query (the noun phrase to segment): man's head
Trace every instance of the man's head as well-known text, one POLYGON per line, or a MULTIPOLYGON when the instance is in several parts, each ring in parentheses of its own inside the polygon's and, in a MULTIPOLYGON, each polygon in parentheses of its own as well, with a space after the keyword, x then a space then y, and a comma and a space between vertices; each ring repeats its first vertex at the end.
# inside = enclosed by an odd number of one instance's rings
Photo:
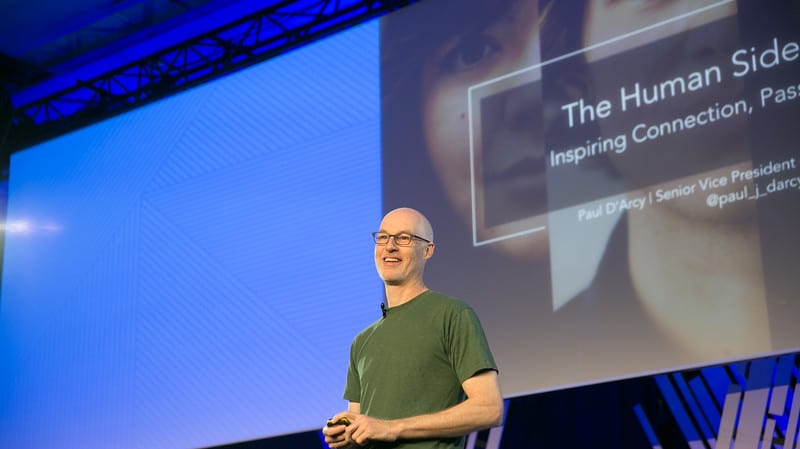
POLYGON ((430 223, 426 217, 416 210, 408 208, 400 208, 391 211, 385 215, 376 234, 375 257, 376 270, 386 285, 404 285, 423 284, 423 274, 425 262, 432 256, 435 248, 433 241, 433 231, 430 223))

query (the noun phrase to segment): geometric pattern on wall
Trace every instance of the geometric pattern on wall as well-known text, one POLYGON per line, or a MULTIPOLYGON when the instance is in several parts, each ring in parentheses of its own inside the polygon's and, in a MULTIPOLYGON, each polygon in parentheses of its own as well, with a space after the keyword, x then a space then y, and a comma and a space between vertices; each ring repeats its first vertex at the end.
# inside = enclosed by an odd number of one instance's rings
MULTIPOLYGON (((798 449, 798 419, 800 415, 800 391, 797 387, 800 355, 790 354, 688 371, 654 376, 655 381, 686 444, 692 449, 798 449)), ((662 448, 658 433, 650 421, 645 410, 639 405, 633 408, 653 449, 662 448)))

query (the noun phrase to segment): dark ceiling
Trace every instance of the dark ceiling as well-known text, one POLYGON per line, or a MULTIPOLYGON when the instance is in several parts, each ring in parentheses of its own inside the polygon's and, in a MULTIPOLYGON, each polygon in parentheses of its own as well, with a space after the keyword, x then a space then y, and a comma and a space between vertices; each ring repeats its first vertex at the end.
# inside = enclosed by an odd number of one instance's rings
POLYGON ((129 62, 121 50, 149 40, 164 48, 194 33, 199 33, 211 27, 220 25, 278 1, 223 0, 39 0, 35 1, 0 1, 0 80, 3 88, 13 96, 46 80, 65 75, 89 65, 102 64, 96 70, 111 69, 129 62), (171 31, 182 29, 180 36, 167 37, 171 31))
MULTIPOLYGON (((239 59, 225 70, 236 70, 244 64, 241 60, 259 55, 260 60, 415 1, 409 0, 64 0, 0 1, 0 117, 6 116, 7 137, 21 134, 29 140, 32 134, 42 138, 50 133, 44 128, 77 112, 88 117, 92 107, 106 113, 111 109, 120 110, 114 102, 122 102, 127 107, 135 107, 137 102, 150 100, 173 92, 162 85, 165 78, 182 88, 204 81, 198 76, 175 82, 181 71, 201 71, 197 63, 172 64, 173 56, 167 61, 168 67, 146 81, 150 89, 145 93, 127 89, 121 94, 111 91, 111 86, 120 82, 112 78, 115 71, 137 69, 140 83, 143 71, 153 66, 164 67, 166 61, 152 56, 195 43, 186 53, 206 51, 207 43, 198 46, 199 39, 207 37, 218 47, 201 56, 209 76, 220 76, 221 57, 239 59), (79 105, 70 110, 64 109, 58 95, 69 96, 68 101, 79 105), (136 67, 137 62, 149 58, 148 66, 136 67), (252 28, 258 28, 258 35, 254 39, 252 28), (218 31, 226 28, 227 35, 218 31), (271 27, 274 31, 260 31, 271 27)), ((9 137, 6 146, 18 146, 9 137)), ((0 128, 0 147, 3 142, 3 134, 0 128)))

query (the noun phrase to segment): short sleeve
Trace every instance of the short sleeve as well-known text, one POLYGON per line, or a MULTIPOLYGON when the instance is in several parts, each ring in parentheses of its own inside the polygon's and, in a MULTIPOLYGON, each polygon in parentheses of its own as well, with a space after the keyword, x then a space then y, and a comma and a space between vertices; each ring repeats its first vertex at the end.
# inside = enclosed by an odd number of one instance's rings
POLYGON ((486 337, 476 313, 471 308, 466 307, 455 314, 449 327, 449 351, 451 363, 461 384, 469 378, 482 371, 489 370, 498 370, 491 352, 486 337))
POLYGON ((357 368, 357 364, 355 354, 355 350, 356 343, 355 341, 351 344, 350 353, 350 359, 347 372, 346 383, 343 398, 348 401, 353 402, 361 402, 361 386, 360 379, 357 368))

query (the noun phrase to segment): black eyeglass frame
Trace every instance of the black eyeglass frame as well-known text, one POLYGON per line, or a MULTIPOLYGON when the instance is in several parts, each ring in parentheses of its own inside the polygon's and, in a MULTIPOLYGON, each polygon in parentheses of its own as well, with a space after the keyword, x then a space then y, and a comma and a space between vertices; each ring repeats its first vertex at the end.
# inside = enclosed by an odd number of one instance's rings
POLYGON ((390 234, 382 232, 373 232, 371 234, 376 245, 387 245, 390 239, 394 238, 395 244, 399 246, 410 246, 415 238, 416 239, 422 241, 429 244, 433 242, 418 235, 409 233, 403 232, 396 234, 390 234), (409 236, 408 243, 402 243, 396 238, 399 236, 409 236), (386 236, 386 241, 381 243, 379 240, 379 236, 386 236))

